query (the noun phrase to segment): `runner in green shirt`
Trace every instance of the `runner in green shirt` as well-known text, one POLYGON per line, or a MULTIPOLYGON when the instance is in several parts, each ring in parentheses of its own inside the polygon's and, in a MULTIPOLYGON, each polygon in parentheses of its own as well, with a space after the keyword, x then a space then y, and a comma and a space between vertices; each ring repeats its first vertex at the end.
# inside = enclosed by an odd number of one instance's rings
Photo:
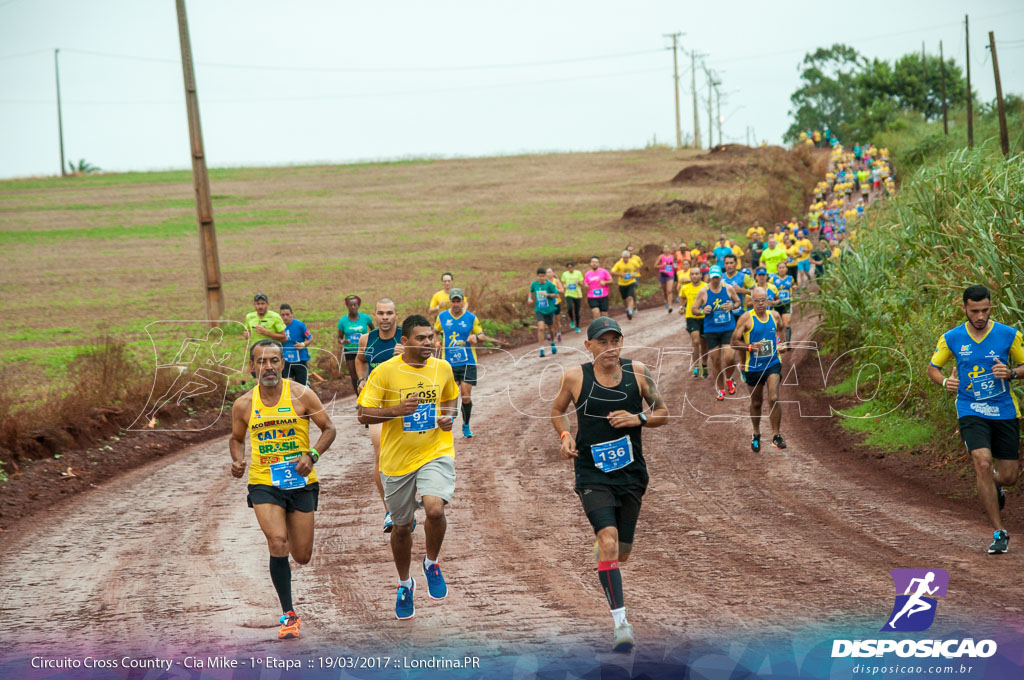
POLYGON ((570 329, 574 329, 576 333, 581 333, 580 326, 580 314, 584 276, 582 272, 576 269, 573 261, 566 263, 567 270, 561 274, 561 280, 565 287, 566 309, 570 322, 570 329))
MULTIPOLYGON (((246 340, 251 340, 254 333, 283 344, 287 339, 284 322, 279 313, 269 309, 268 295, 258 292, 254 297, 254 311, 248 313, 245 318, 243 335, 246 340)), ((264 338, 254 338, 259 340, 264 338)))
POLYGON ((359 312, 361 298, 357 295, 352 294, 344 298, 348 313, 340 318, 337 325, 338 343, 343 346, 343 357, 349 373, 354 393, 359 394, 357 373, 355 361, 361 336, 368 333, 374 329, 372 317, 365 313, 359 312))
POLYGON ((762 251, 760 259, 760 266, 771 272, 775 271, 779 262, 785 262, 788 256, 786 249, 778 244, 774 235, 769 237, 768 246, 762 251))

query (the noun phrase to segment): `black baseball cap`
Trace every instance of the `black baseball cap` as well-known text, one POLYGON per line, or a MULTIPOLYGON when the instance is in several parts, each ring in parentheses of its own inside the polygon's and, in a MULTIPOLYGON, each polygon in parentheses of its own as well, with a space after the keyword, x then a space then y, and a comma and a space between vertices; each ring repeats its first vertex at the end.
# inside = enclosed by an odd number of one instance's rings
POLYGON ((264 293, 256 293, 253 299, 254 302, 259 300, 261 299, 265 301, 269 301, 268 296, 264 293))
POLYGON ((620 325, 614 320, 609 317, 602 316, 594 320, 588 325, 587 336, 587 340, 592 340, 608 332, 612 331, 622 335, 622 331, 620 325))

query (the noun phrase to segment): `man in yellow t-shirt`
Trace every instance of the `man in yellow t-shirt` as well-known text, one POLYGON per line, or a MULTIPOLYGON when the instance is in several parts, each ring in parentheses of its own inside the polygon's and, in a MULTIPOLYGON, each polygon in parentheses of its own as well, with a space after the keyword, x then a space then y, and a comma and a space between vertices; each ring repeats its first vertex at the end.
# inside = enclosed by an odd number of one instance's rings
POLYGON ((402 327, 403 353, 377 366, 371 373, 358 399, 358 421, 363 424, 383 423, 379 465, 386 503, 394 524, 390 542, 399 580, 395 610, 397 619, 411 619, 415 612, 413 601, 415 582, 410 574, 413 518, 419 492, 426 515, 426 556, 421 565, 431 599, 440 600, 447 596, 447 586, 437 563, 446 528, 444 508, 453 495, 455 483, 454 450, 452 429, 459 393, 450 363, 434 358, 434 332, 428 319, 419 314, 405 318, 402 327))
POLYGON ((702 275, 699 267, 693 267, 687 271, 678 272, 680 298, 684 303, 679 310, 679 314, 685 314, 687 332, 690 336, 692 349, 691 366, 694 378, 700 377, 702 371, 703 377, 708 378, 707 359, 707 349, 703 337, 703 331, 704 313, 694 314, 692 308, 698 293, 708 285, 702 280, 702 275), (696 362, 699 357, 700 363, 696 362))
POLYGON ((243 335, 247 340, 257 341, 263 339, 270 339, 282 343, 286 341, 285 324, 279 313, 269 309, 268 295, 258 292, 254 297, 254 311, 249 312, 245 317, 243 335), (253 335, 261 336, 253 339, 253 335))
POLYGON ((610 270, 611 274, 616 275, 620 294, 625 305, 628 320, 632 320, 634 312, 638 273, 644 263, 632 255, 629 250, 623 250, 620 260, 616 261, 610 270))
MULTIPOLYGON (((435 293, 431 298, 429 304, 429 313, 436 316, 439 313, 450 307, 450 299, 449 294, 452 288, 453 282, 453 275, 449 272, 445 272, 441 279, 443 288, 435 293)), ((468 309, 468 298, 464 302, 464 306, 468 309)))

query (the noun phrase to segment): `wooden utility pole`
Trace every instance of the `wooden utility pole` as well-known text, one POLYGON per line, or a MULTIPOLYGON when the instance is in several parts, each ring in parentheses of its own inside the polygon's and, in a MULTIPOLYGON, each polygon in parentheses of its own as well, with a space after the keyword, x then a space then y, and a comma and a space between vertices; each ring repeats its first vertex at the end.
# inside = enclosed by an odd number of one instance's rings
POLYGON ((968 15, 965 14, 966 69, 967 85, 967 126, 968 142, 969 148, 973 148, 973 94, 971 89, 970 68, 969 30, 968 15))
POLYGON ((678 59, 677 40, 682 34, 678 32, 671 34, 665 34, 665 37, 672 37, 672 43, 674 74, 675 115, 676 133, 676 148, 681 150, 682 146, 680 115, 679 88, 678 59))
POLYGON ((59 78, 59 61, 58 59, 59 49, 54 49, 55 69, 56 88, 57 100, 58 124, 60 152, 61 176, 67 176, 67 166, 65 161, 63 137, 62 126, 62 117, 61 94, 59 78))
POLYGON ((716 119, 718 130, 718 142, 720 146, 723 142, 722 133, 722 125, 723 121, 721 112, 720 99, 720 90, 718 86, 721 84, 720 81, 716 81, 715 86, 716 105, 717 113, 716 119))
POLYGON ((712 94, 714 86, 714 81, 711 72, 707 67, 706 64, 701 64, 704 70, 707 78, 707 85, 708 89, 707 96, 707 102, 709 122, 709 151, 714 145, 713 140, 714 124, 712 103, 713 105, 712 94))
POLYGON ((695 62, 696 56, 695 51, 691 49, 691 85, 693 102, 694 130, 693 144, 694 148, 700 148, 699 116, 698 115, 698 101, 696 89, 696 67, 695 62))
POLYGON ((189 129, 194 185, 196 197, 202 279, 205 291, 207 318, 214 327, 223 314, 224 304, 220 269, 209 182, 204 152, 197 95, 184 0, 176 0, 176 4, 189 129))
POLYGON ((1009 144, 1006 117, 997 58, 996 44, 994 38, 994 32, 990 31, 989 34, 990 46, 995 82, 997 101, 997 105, 1000 127, 1000 141, 1004 157, 1008 158, 1009 152, 1009 144))
POLYGON ((948 122, 947 103, 945 83, 945 68, 943 52, 943 45, 940 39, 940 53, 941 75, 941 86, 942 106, 943 122, 944 134, 948 136, 948 122))

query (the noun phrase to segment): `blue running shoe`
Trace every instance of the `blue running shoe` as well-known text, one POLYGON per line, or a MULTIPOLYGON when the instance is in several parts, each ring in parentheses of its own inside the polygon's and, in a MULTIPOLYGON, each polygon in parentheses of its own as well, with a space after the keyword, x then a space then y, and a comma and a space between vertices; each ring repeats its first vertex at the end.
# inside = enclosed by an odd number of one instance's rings
POLYGON ((395 610, 397 620, 412 619, 415 613, 413 598, 415 590, 415 581, 412 579, 412 588, 401 586, 398 589, 395 610))
POLYGON ((760 440, 761 436, 760 434, 753 434, 751 441, 751 450, 755 453, 760 452, 761 446, 760 440))
POLYGON ((1008 552, 1008 544, 1009 538, 1008 533, 1004 530, 998 530, 993 533, 994 540, 988 549, 988 554, 1002 554, 1008 552))
POLYGON ((385 516, 384 525, 383 529, 384 533, 391 533, 394 525, 391 516, 391 512, 387 511, 385 516))
POLYGON ((469 423, 463 423, 462 430, 464 438, 471 438, 474 436, 468 424, 469 423))
POLYGON ((552 344, 551 347, 551 351, 552 355, 558 354, 557 353, 557 348, 555 344, 552 344))
POLYGON ((445 598, 448 592, 446 583, 442 575, 439 565, 435 563, 432 567, 426 568, 425 561, 420 564, 423 568, 423 572, 427 580, 429 597, 433 600, 441 600, 445 598))
POLYGON ((544 350, 542 347, 539 351, 539 355, 540 357, 544 357, 545 355, 544 350))

